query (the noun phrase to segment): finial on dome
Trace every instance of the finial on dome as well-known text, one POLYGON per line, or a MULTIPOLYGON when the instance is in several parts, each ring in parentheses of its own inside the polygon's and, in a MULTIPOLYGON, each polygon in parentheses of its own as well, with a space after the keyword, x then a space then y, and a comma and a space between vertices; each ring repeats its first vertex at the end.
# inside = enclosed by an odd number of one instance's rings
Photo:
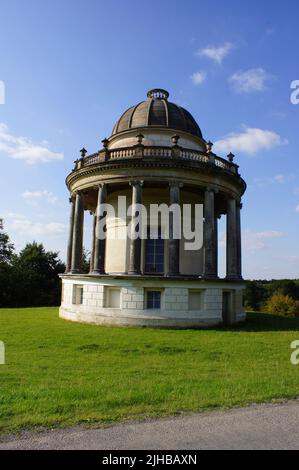
POLYGON ((84 147, 80 150, 81 158, 84 158, 87 153, 87 151, 84 147))
POLYGON ((209 140, 206 144, 206 151, 207 153, 211 153, 212 151, 213 143, 210 141, 209 140))
POLYGON ((177 135, 173 135, 171 138, 173 145, 176 146, 178 145, 178 142, 180 138, 180 136, 176 134, 177 135))
POLYGON ((140 133, 137 135, 136 136, 138 144, 138 145, 142 145, 142 142, 144 138, 144 135, 140 133))
POLYGON ((152 89, 147 92, 147 96, 148 98, 157 99, 163 99, 167 100, 169 96, 169 94, 166 90, 156 88, 158 89, 152 89))
POLYGON ((108 148, 109 140, 106 138, 105 137, 102 141, 103 146, 105 149, 108 148))

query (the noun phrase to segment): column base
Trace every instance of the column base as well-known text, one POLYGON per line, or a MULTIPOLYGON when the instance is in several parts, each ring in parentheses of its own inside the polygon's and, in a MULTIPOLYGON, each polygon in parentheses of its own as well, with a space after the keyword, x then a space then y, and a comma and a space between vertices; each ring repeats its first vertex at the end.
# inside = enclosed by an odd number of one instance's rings
POLYGON ((89 273, 89 274, 94 275, 104 275, 107 273, 103 270, 94 270, 90 272, 89 273))
POLYGON ((244 280, 242 276, 234 275, 228 275, 230 276, 226 276, 225 279, 229 281, 242 281, 244 280))

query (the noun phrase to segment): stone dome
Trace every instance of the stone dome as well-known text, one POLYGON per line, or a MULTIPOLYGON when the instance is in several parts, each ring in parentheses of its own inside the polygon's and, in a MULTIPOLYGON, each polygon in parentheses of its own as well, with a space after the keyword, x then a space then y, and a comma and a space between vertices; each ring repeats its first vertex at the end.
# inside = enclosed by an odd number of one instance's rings
POLYGON ((147 100, 141 102, 125 111, 115 125, 112 132, 112 136, 121 132, 136 128, 147 127, 164 127, 189 133, 202 139, 202 134, 200 129, 194 118, 187 110, 176 104, 168 101, 169 93, 162 89, 152 89, 147 94, 147 100))

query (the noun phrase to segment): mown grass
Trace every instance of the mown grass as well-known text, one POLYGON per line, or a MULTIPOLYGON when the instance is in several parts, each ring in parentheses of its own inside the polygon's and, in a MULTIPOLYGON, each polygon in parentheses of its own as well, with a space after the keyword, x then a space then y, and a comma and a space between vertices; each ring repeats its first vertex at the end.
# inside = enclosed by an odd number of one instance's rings
POLYGON ((211 409, 217 407, 228 407, 283 398, 291 398, 299 395, 299 368, 290 364, 290 342, 299 338, 299 319, 290 319, 264 314, 250 313, 245 324, 235 328, 223 328, 204 330, 162 330, 135 328, 102 327, 68 322, 58 318, 58 308, 34 308, 30 309, 0 309, 0 339, 6 344, 6 365, 0 365, 0 432, 16 431, 23 428, 64 426, 82 423, 90 425, 108 423, 124 420, 173 414, 184 411, 194 411, 211 409))

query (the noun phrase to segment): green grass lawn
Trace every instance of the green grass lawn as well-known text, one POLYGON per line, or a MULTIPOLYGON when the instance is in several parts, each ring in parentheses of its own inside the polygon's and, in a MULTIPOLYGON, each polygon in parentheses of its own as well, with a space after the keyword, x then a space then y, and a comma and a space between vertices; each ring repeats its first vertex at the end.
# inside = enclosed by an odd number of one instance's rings
POLYGON ((0 339, 6 344, 6 365, 0 365, 0 432, 6 432, 34 426, 64 426, 79 423, 83 424, 106 423, 135 418, 172 414, 184 411, 206 410, 217 407, 228 407, 283 398, 291 398, 299 395, 299 368, 290 364, 290 342, 299 338, 299 319, 290 319, 264 314, 249 313, 247 323, 236 328, 201 330, 160 330, 140 328, 123 328, 94 326, 68 322, 58 318, 58 308, 34 308, 30 309, 0 309, 0 339))

